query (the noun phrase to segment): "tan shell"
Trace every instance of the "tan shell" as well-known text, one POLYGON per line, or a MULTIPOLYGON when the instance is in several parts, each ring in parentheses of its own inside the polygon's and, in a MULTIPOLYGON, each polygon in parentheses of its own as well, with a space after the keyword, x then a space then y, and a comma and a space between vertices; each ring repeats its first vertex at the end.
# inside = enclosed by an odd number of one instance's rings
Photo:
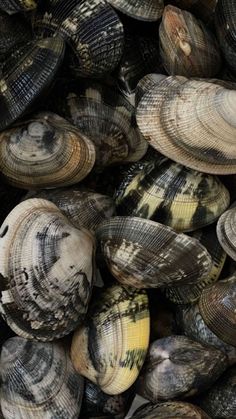
POLYGON ((225 251, 232 259, 236 261, 236 207, 233 207, 227 211, 222 214, 218 221, 217 226, 217 233, 218 239, 222 247, 225 251))
POLYGON ((177 401, 170 401, 166 402, 155 404, 148 403, 136 410, 130 419, 168 419, 172 418, 185 419, 183 418, 190 419, 210 419, 210 417, 201 409, 199 407, 189 403, 177 401))
POLYGON ((53 113, 39 113, 26 121, 18 123, 12 128, 0 133, 0 170, 7 181, 15 186, 26 189, 35 188, 49 188, 74 184, 85 178, 92 169, 95 161, 95 149, 93 143, 82 134, 72 125, 64 119, 53 113))

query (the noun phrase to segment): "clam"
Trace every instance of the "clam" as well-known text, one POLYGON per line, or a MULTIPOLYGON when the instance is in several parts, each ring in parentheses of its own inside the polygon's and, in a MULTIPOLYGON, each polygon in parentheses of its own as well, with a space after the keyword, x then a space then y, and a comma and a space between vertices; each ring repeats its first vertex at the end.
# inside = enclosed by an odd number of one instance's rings
POLYGON ((137 108, 138 104, 145 93, 154 86, 156 85, 167 77, 166 75, 157 73, 151 73, 146 75, 141 79, 140 79, 136 87, 135 92, 135 104, 137 108))
POLYGON ((195 340, 203 344, 208 346, 212 346, 220 350, 226 354, 228 358, 230 364, 236 364, 236 347, 228 344, 223 341, 214 334, 209 328, 204 321, 199 310, 198 304, 191 306, 179 306, 177 313, 177 322, 181 332, 190 338, 195 340))
POLYGON ((108 196, 97 193, 92 191, 80 190, 75 187, 70 188, 64 188, 49 190, 44 190, 29 193, 25 198, 38 198, 45 199, 54 203, 76 228, 80 229, 84 228, 89 230, 94 231, 103 220, 112 216, 115 212, 115 206, 113 200, 108 196))
POLYGON ((123 26, 118 16, 109 4, 104 0, 82 0, 78 1, 70 0, 66 0, 66 6, 64 0, 57 0, 52 2, 42 2, 39 6, 34 18, 34 29, 37 34, 43 36, 50 36, 59 35, 66 39, 71 48, 72 60, 72 65, 76 67, 76 71, 77 75, 98 77, 112 71, 118 64, 122 56, 124 40, 123 26))
POLYGON ((115 8, 125 14, 131 17, 139 20, 148 21, 154 21, 158 20, 161 16, 163 11, 164 6, 163 4, 163 0, 108 0, 109 3, 115 8))
POLYGON ((0 0, 0 10, 2 10, 5 12, 6 12, 11 15, 16 13, 23 12, 31 11, 37 7, 37 0, 0 0))
POLYGON ((64 54, 64 41, 60 38, 48 38, 41 40, 35 40, 22 47, 8 58, 3 67, 0 79, 0 107, 1 111, 0 130, 4 129, 18 118, 31 106, 33 102, 45 88, 47 88, 52 81, 62 61, 64 54))
POLYGON ((236 218, 236 207, 231 208, 222 214, 218 221, 217 226, 217 233, 218 239, 222 247, 225 251, 232 259, 236 261, 236 230, 235 226, 236 218))
POLYGON ((160 222, 173 228, 178 231, 192 231, 214 222, 225 210, 229 206, 230 200, 229 192, 227 190, 217 177, 192 170, 165 158, 161 158, 156 161, 152 159, 139 168, 135 167, 140 163, 135 163, 124 173, 123 180, 117 188, 115 199, 117 207, 117 211, 119 215, 130 215, 154 220, 160 222))
POLYGON ((1 406, 4 417, 8 419, 24 418, 25 419, 58 419, 62 418, 73 419, 79 416, 83 393, 83 379, 74 369, 70 360, 68 352, 61 343, 34 342, 18 337, 13 337, 5 342, 2 349, 1 356, 1 406))
POLYGON ((155 222, 135 217, 114 217, 101 223, 96 232, 101 251, 104 258, 110 271, 119 282, 139 288, 151 288, 197 282, 208 273, 211 267, 211 258, 207 251, 198 241, 183 234, 177 234, 171 228, 155 222))
POLYGON ((188 397, 198 393, 204 390, 214 383, 227 367, 228 364, 226 355, 214 348, 205 346, 184 336, 171 336, 154 341, 150 346, 145 364, 137 382, 137 390, 138 394, 154 403, 163 400, 168 400, 179 397, 188 397))
POLYGON ((200 400, 200 404, 212 418, 221 419, 232 419, 236 417, 236 400, 235 396, 236 392, 236 365, 227 370, 209 390, 204 394, 202 396, 200 400))
POLYGON ((69 122, 55 114, 51 113, 39 113, 22 122, 18 123, 13 127, 0 133, 0 169, 7 182, 15 186, 26 189, 63 186, 74 184, 82 180, 92 170, 95 160, 95 149, 93 143, 82 134, 69 122))
POLYGON ((229 345, 236 346, 236 278, 234 274, 233 276, 215 283, 203 290, 199 303, 199 307, 202 318, 212 332, 229 345))
POLYGON ((196 284, 188 285, 184 285, 179 287, 175 287, 167 288, 165 291, 166 296, 173 302, 177 304, 184 304, 193 303, 199 300, 203 289, 212 283, 217 281, 219 278, 226 261, 226 253, 222 248, 217 238, 215 228, 215 224, 206 228, 197 231, 193 233, 193 237, 199 240, 202 245, 207 249, 212 258, 212 266, 211 270, 208 275, 196 284))
POLYGON ((236 174, 236 145, 235 141, 236 129, 236 91, 224 88, 218 84, 197 80, 189 80, 181 76, 170 76, 146 92, 139 103, 137 110, 137 122, 142 134, 156 150, 175 161, 193 169, 212 174, 236 174))
POLYGON ((178 401, 167 401, 169 402, 164 402, 156 404, 147 403, 136 410, 130 419, 166 419, 175 418, 184 419, 182 418, 191 419, 189 418, 198 419, 210 419, 210 417, 199 407, 189 403, 178 401))
POLYGON ((14 332, 25 338, 47 341, 64 336, 76 328, 81 323, 85 316, 93 284, 93 257, 94 239, 88 231, 76 229, 52 202, 41 199, 27 199, 15 207, 5 220, 0 229, 0 266, 1 282, 0 310, 3 317, 14 332))
POLYGON ((16 16, 10 16, 4 12, 0 11, 0 61, 4 61, 4 60, 9 52, 16 48, 20 45, 30 41, 31 37, 30 29, 27 25, 27 22, 22 17, 16 16))
POLYGON ((215 25, 218 38, 221 48, 223 54, 229 68, 235 76, 236 72, 236 5, 234 1, 230 0, 218 0, 216 8, 215 19, 215 25))
POLYGON ((92 81, 83 82, 66 86, 63 98, 61 108, 57 110, 62 113, 68 119, 83 133, 94 142, 96 149, 96 162, 97 166, 102 167, 114 164, 128 162, 136 161, 142 158, 145 154, 147 150, 147 144, 141 135, 136 125, 133 106, 117 91, 105 85, 99 84, 92 81))
POLYGON ((149 319, 148 300, 145 291, 138 291, 131 289, 126 289, 118 285, 113 285, 95 295, 88 312, 84 325, 80 327, 75 331, 72 342, 71 351, 71 356, 72 362, 76 370, 81 374, 97 385, 105 394, 116 395, 122 393, 131 387, 137 377, 144 362, 148 347, 149 341, 149 319))
POLYGON ((192 14, 171 5, 167 5, 164 10, 161 24, 159 28, 160 44, 160 50, 164 66, 168 74, 173 75, 177 74, 188 77, 211 77, 217 74, 221 67, 221 57, 218 45, 214 37, 201 21, 198 21, 192 14))

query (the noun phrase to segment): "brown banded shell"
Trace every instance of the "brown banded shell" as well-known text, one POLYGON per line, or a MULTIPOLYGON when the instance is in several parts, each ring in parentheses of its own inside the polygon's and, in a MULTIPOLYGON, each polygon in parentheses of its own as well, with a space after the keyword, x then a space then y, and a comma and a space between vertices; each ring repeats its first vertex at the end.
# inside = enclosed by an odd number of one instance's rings
POLYGON ((101 223, 96 232, 98 241, 100 245, 102 254, 110 271, 119 282, 139 288, 152 288, 188 283, 195 283, 208 273, 211 267, 211 258, 207 251, 198 241, 183 234, 177 234, 171 228, 155 222, 135 217, 114 217, 101 223))
POLYGON ((3 131, 0 135, 0 169, 7 182, 15 186, 26 189, 41 188, 45 187, 49 188, 74 184, 82 180, 92 170, 95 160, 95 149, 93 143, 77 130, 74 126, 64 119, 53 113, 39 113, 27 120, 16 124, 13 128, 3 131))
POLYGON ((194 80, 189 80, 183 77, 173 77, 169 76, 144 94, 137 108, 137 122, 141 132, 155 149, 175 161, 193 169, 212 174, 231 174, 236 173, 236 145, 235 141, 236 129, 236 91, 227 89, 217 84, 194 80))
POLYGON ((24 198, 38 198, 45 199, 54 203, 76 228, 81 229, 83 228, 94 231, 103 220, 114 215, 115 211, 115 205, 111 197, 90 191, 80 190, 75 187, 70 188, 63 188, 51 190, 44 190, 30 193, 24 198))
POLYGON ((118 10, 127 15, 131 17, 139 20, 148 21, 154 21, 158 20, 161 16, 164 9, 163 0, 108 0, 109 3, 118 10))
POLYGON ((212 346, 220 350, 226 354, 228 358, 230 364, 236 364, 236 347, 228 344, 224 342, 213 333, 206 324, 203 319, 200 313, 198 304, 192 306, 182 306, 178 308, 176 319, 181 333, 184 334, 190 338, 195 340, 203 344, 208 346, 212 346))
POLYGON ((206 28, 202 22, 198 21, 192 14, 171 5, 167 5, 164 10, 161 24, 159 28, 160 48, 164 66, 168 74, 173 75, 177 74, 188 77, 212 77, 219 72, 221 65, 221 57, 218 45, 213 35, 206 28))
POLYGON ((228 365, 226 355, 214 348, 204 346, 184 336, 171 336, 154 341, 150 346, 144 367, 137 382, 137 393, 154 403, 163 400, 168 400, 179 397, 188 397, 200 392, 210 386, 221 375, 228 365))
POLYGON ((222 247, 217 239, 215 228, 215 225, 213 225, 200 230, 196 231, 191 235, 199 240, 202 245, 207 249, 212 258, 212 266, 211 270, 208 275, 196 284, 185 285, 178 287, 171 287, 166 289, 165 293, 169 300, 170 300, 176 304, 184 304, 193 303, 199 300, 203 289, 212 283, 217 281, 219 278, 225 263, 226 259, 226 254, 222 247))
POLYGON ((152 160, 142 165, 138 162, 133 164, 124 174, 122 181, 117 188, 115 197, 118 215, 130 215, 149 219, 160 222, 173 228, 178 231, 193 231, 216 221, 229 205, 230 201, 230 196, 227 190, 217 177, 195 171, 173 162, 165 158, 163 158, 158 161, 152 160))
POLYGON ((32 11, 30 10, 36 9, 37 5, 37 1, 35 0, 0 0, 0 10, 2 10, 5 12, 6 12, 11 15, 16 13, 23 12, 32 11))
POLYGON ((199 407, 189 403, 178 401, 167 401, 169 402, 164 402, 156 404, 147 403, 136 410, 130 419, 166 419, 175 418, 184 419, 182 418, 191 419, 210 419, 210 417, 199 407))
POLYGON ((223 54, 227 64, 230 70, 235 77, 236 73, 236 5, 234 0, 218 0, 216 8, 215 19, 215 25, 218 38, 221 48, 223 54))
POLYGON ((0 310, 4 318, 13 331, 19 335, 26 338, 47 341, 64 336, 76 328, 81 322, 85 316, 93 285, 93 263, 94 242, 93 238, 89 232, 76 229, 54 204, 48 201, 34 198, 26 200, 15 207, 5 220, 0 229, 0 261, 1 287, 0 310))
POLYGON ((217 236, 220 243, 222 247, 225 251, 232 259, 236 261, 236 229, 235 225, 236 219, 236 208, 234 207, 227 211, 222 214, 218 221, 217 226, 217 236))
POLYGON ((29 419, 58 419, 63 417, 69 419, 73 419, 79 416, 83 393, 83 379, 74 369, 70 360, 68 352, 61 343, 34 342, 18 337, 13 337, 5 342, 2 349, 1 358, 1 407, 5 418, 12 419, 20 418, 29 419))
POLYGON ((41 40, 35 40, 27 44, 8 58, 3 67, 0 79, 0 109, 1 113, 0 126, 0 130, 3 130, 23 114, 32 104, 42 91, 48 87, 52 81, 64 57, 64 41, 60 38, 55 37, 41 40))
POLYGON ((199 303, 200 313, 209 329, 225 342, 236 347, 236 277, 233 275, 232 277, 219 281, 203 290, 199 303))
POLYGON ((236 392, 236 366, 233 366, 226 371, 208 391, 209 392, 204 393, 200 399, 200 404, 212 418, 221 419, 234 419, 236 416, 236 400, 235 396, 236 392))
POLYGON ((126 289, 118 285, 114 285, 107 289, 100 291, 91 304, 84 325, 76 330, 73 337, 71 349, 71 356, 72 362, 76 370, 91 381, 99 386, 102 391, 107 394, 114 395, 122 393, 130 387, 136 379, 144 362, 148 348, 149 340, 149 320, 148 299, 145 291, 138 291, 131 289, 126 289))

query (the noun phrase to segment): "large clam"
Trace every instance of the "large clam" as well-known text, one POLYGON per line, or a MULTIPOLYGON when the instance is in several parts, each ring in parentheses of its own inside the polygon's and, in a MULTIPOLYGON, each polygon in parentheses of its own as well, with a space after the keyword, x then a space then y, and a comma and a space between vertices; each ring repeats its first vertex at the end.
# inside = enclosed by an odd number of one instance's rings
POLYGON ((94 242, 90 232, 76 229, 52 202, 36 198, 26 200, 15 207, 5 220, 0 229, 0 270, 1 276, 0 285, 1 289, 0 310, 7 323, 18 335, 31 339, 46 341, 61 337, 71 332, 85 317, 93 283, 93 265, 92 267, 94 242))
POLYGON ((98 385, 105 394, 115 395, 119 394, 130 388, 136 379, 144 362, 148 347, 149 341, 149 319, 148 300, 145 291, 138 291, 131 289, 126 289, 118 285, 114 285, 106 289, 101 291, 99 295, 95 295, 93 302, 90 306, 84 325, 80 327, 75 331, 72 342, 71 351, 72 362, 75 368, 79 373, 98 385))
POLYGON ((133 18, 145 21, 154 21, 158 20, 161 16, 164 8, 163 0, 107 0, 111 5, 123 13, 133 18))
POLYGON ((83 393, 83 379, 73 368, 68 352, 61 343, 34 342, 18 337, 13 337, 6 341, 3 346, 1 356, 1 406, 4 418, 11 419, 21 418, 28 419, 74 419, 79 416, 83 393))
POLYGON ((178 401, 171 401, 167 402, 164 402, 156 404, 147 403, 139 408, 135 411, 131 418, 134 419, 167 419, 174 418, 185 419, 183 418, 190 419, 210 419, 208 415, 199 407, 189 403, 178 401))

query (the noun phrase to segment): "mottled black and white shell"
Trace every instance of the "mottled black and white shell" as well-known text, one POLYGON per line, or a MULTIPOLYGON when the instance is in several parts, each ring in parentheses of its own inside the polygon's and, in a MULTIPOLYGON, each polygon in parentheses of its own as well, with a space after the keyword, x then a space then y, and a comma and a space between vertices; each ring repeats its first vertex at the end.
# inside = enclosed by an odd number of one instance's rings
POLYGON ((210 419, 210 417, 199 407, 192 404, 180 401, 171 401, 167 402, 160 402, 156 404, 147 403, 136 410, 130 419, 168 419, 172 418, 185 419, 183 418, 190 419, 210 419))
POLYGON ((84 319, 92 290, 93 280, 93 263, 94 241, 92 236, 89 232, 76 229, 54 204, 48 201, 34 198, 26 200, 15 207, 5 220, 0 229, 0 263, 1 285, 0 310, 4 318, 13 331, 19 335, 26 338, 47 341, 67 335, 84 319))
POLYGON ((68 352, 61 343, 34 342, 18 337, 13 337, 6 341, 3 346, 1 354, 1 406, 4 418, 11 419, 21 418, 28 419, 73 419, 78 418, 80 411, 83 394, 83 379, 73 368, 68 352))

